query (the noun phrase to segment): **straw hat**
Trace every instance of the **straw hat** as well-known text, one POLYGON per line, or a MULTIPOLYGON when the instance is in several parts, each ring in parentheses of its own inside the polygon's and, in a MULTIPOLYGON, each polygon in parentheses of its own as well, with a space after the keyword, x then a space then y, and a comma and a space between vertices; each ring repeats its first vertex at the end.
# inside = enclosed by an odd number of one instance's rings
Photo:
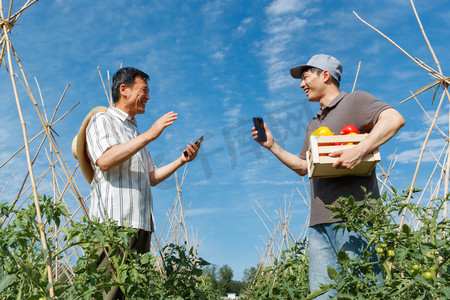
POLYGON ((91 164, 87 151, 86 142, 86 129, 91 118, 96 114, 102 112, 106 112, 108 108, 103 106, 98 106, 91 110, 85 118, 82 123, 78 133, 74 138, 72 144, 72 154, 78 161, 83 174, 88 183, 91 183, 93 179, 94 171, 91 164))

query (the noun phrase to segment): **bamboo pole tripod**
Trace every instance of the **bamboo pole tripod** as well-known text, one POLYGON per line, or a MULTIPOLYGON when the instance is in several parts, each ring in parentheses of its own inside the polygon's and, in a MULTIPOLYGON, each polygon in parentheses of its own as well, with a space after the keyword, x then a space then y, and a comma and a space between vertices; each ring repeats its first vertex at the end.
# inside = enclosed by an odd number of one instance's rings
MULTIPOLYGON (((444 149, 439 158, 433 154, 433 156, 436 160, 436 166, 432 172, 434 174, 436 168, 440 168, 443 175, 438 179, 435 190, 438 191, 443 183, 444 187, 443 192, 440 196, 444 198, 448 196, 448 186, 450 166, 450 162, 449 158, 450 154, 449 139, 450 132, 446 134, 441 130, 437 124, 438 118, 445 100, 450 101, 450 96, 448 91, 448 87, 450 83, 450 78, 445 76, 442 71, 440 64, 426 34, 414 4, 413 0, 409 0, 423 36, 426 44, 430 52, 437 67, 437 71, 418 58, 412 56, 391 39, 379 30, 364 20, 355 12, 354 13, 359 20, 378 33, 392 44, 435 80, 431 83, 419 89, 408 98, 399 103, 403 103, 414 98, 427 117, 431 122, 422 145, 414 173, 411 182, 407 198, 405 202, 409 205, 416 186, 416 182, 419 175, 419 170, 422 163, 425 152, 433 130, 437 130, 442 136, 444 140, 446 150, 444 149), (431 103, 436 99, 439 89, 441 89, 441 94, 434 116, 431 118, 423 108, 417 97, 430 89, 434 89, 434 91, 431 103)), ((400 221, 399 231, 401 231, 409 209, 405 208, 402 213, 400 221)), ((445 201, 443 207, 443 219, 447 219, 447 201, 445 201)), ((432 193, 434 198, 430 198, 427 204, 428 206, 433 199, 438 197, 440 194, 432 193)), ((420 198, 424 195, 426 189, 424 189, 420 198)), ((428 182, 425 187, 429 187, 428 182)), ((450 118, 448 124, 450 124, 450 118)))

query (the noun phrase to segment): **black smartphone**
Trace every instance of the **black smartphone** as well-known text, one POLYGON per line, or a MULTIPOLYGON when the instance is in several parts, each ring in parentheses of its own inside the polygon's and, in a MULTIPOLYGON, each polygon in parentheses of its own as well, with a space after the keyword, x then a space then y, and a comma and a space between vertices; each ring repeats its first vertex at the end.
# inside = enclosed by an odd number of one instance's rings
MULTIPOLYGON (((195 142, 195 145, 199 146, 198 145, 199 143, 203 141, 203 136, 202 136, 195 142)), ((188 155, 187 151, 186 149, 183 153, 186 158, 188 155)))
POLYGON ((254 125, 257 131, 258 131, 257 140, 257 141, 262 142, 263 142, 267 141, 266 133, 265 132, 263 119, 259 117, 254 117, 253 120, 254 125))

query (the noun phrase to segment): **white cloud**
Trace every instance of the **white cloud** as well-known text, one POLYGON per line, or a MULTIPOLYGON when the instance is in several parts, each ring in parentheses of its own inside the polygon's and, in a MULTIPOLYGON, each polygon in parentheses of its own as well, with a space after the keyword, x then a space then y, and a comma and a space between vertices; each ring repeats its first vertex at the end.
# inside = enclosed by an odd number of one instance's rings
POLYGON ((302 10, 305 2, 290 0, 276 0, 270 4, 266 10, 267 20, 265 31, 267 35, 262 44, 261 54, 265 57, 267 72, 268 89, 272 91, 278 90, 292 84, 289 75, 289 71, 290 66, 289 57, 292 51, 291 46, 293 40, 295 40, 307 23, 306 19, 300 18, 297 13, 302 10))
POLYGON ((206 20, 210 20, 213 21, 223 13, 223 5, 224 5, 223 1, 219 0, 214 0, 216 1, 210 1, 205 4, 202 8, 202 10, 203 14, 207 16, 206 20))
POLYGON ((424 139, 426 134, 426 132, 408 131, 402 131, 396 135, 395 138, 396 139, 403 142, 410 142, 408 143, 420 141, 424 139))
POLYGON ((236 34, 237 33, 240 35, 245 34, 247 32, 249 24, 251 24, 253 22, 253 18, 249 17, 251 18, 247 18, 242 21, 236 30, 236 34))
MULTIPOLYGON (((436 159, 438 159, 443 149, 445 142, 445 140, 441 138, 431 139, 427 142, 427 147, 422 158, 422 162, 436 162, 436 159)), ((417 162, 420 154, 420 150, 423 142, 418 143, 414 143, 418 146, 414 149, 410 149, 402 152, 398 154, 397 163, 403 163, 408 164, 412 162, 415 163, 417 162)))
POLYGON ((296 0, 275 0, 267 7, 266 12, 268 15, 272 15, 276 16, 284 14, 297 12, 304 9, 308 1, 296 0))
POLYGON ((304 19, 302 19, 292 16, 294 17, 285 17, 287 18, 278 17, 274 19, 271 20, 267 30, 270 34, 275 34, 273 35, 291 33, 296 31, 302 28, 308 22, 304 19))
MULTIPOLYGON (((446 108, 442 107, 440 111, 440 113, 437 120, 436 119, 436 124, 438 127, 441 126, 448 126, 449 120, 448 114, 447 113, 449 110, 448 105, 446 108)), ((428 112, 427 110, 428 117, 424 114, 422 114, 422 122, 423 122, 425 126, 429 127, 430 126, 432 121, 430 120, 433 120, 436 112, 435 110, 429 110, 428 112)), ((435 99, 435 104, 438 100, 439 99, 435 99)), ((441 130, 445 130, 445 128, 440 128, 441 130)))
POLYGON ((213 58, 213 59, 222 61, 223 60, 225 56, 223 52, 219 51, 215 52, 212 56, 211 54, 211 58, 213 58))
POLYGON ((233 107, 229 109, 224 112, 224 116, 227 117, 234 119, 238 117, 240 115, 241 111, 242 104, 237 104, 233 107))

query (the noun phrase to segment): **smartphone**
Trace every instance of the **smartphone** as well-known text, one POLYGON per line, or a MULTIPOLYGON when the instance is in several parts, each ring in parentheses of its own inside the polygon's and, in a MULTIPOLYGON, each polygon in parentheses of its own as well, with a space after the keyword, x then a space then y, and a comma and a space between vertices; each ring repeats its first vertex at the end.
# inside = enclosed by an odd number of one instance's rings
POLYGON ((254 117, 253 120, 254 125, 256 129, 258 132, 257 138, 256 140, 260 142, 264 142, 267 141, 266 133, 265 132, 263 119, 259 117, 254 117))
MULTIPOLYGON (((203 136, 202 136, 195 142, 195 145, 199 146, 198 145, 199 143, 203 141, 203 136)), ((186 158, 188 155, 187 151, 186 149, 183 153, 186 158)))

